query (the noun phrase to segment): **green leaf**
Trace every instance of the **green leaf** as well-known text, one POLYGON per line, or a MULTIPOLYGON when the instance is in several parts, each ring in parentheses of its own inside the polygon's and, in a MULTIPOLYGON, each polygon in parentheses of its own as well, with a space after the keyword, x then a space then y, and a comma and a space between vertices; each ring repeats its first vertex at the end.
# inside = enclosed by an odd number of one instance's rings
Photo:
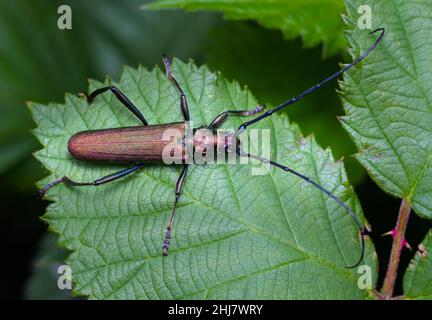
MULTIPOLYGON (((48 199, 53 201, 44 217, 52 229, 60 234, 59 244, 73 251, 67 262, 72 267, 76 293, 100 299, 213 298, 331 299, 336 298, 359 299, 368 297, 370 292, 357 288, 358 270, 344 268, 357 260, 359 252, 359 237, 354 223, 334 201, 303 181, 280 170, 272 169, 271 173, 263 176, 251 175, 251 165, 192 165, 181 197, 169 257, 162 257, 162 242, 172 207, 175 185, 180 169, 174 166, 151 165, 120 181, 97 187, 74 188, 61 186, 49 190, 48 199)), ((82 130, 136 125, 140 123, 107 92, 89 106, 86 101, 73 95, 66 95, 66 104, 29 104, 38 127, 34 132, 44 147, 35 155, 51 173, 40 185, 65 175, 79 181, 89 181, 123 168, 119 165, 91 164, 74 160, 68 153, 66 145, 71 135, 82 130)), ((310 176, 344 200, 360 217, 362 213, 357 198, 348 184, 342 162, 334 162, 330 150, 322 150, 312 137, 303 138, 297 126, 289 123, 285 116, 274 116, 255 128, 271 128, 271 157, 310 176)), ((188 98, 191 115, 195 127, 207 124, 223 110, 252 108, 258 104, 250 92, 203 67, 174 60, 173 71, 188 98)), ((182 120, 178 94, 159 67, 149 71, 141 67, 137 70, 126 67, 117 85, 142 111, 149 123, 158 124, 182 120)), ((375 279, 376 264, 371 241, 367 241, 365 264, 370 265, 375 279)), ((241 119, 229 119, 225 127, 237 128, 241 119)), ((103 84, 92 81, 90 91, 103 84)))
POLYGON ((342 31, 343 23, 340 16, 344 8, 343 1, 337 0, 269 0, 265 1, 259 0, 158 0, 148 5, 143 6, 143 8, 159 9, 176 8, 182 8, 188 10, 211 10, 223 12, 226 18, 237 20, 255 20, 263 26, 268 28, 281 30, 286 38, 290 39, 301 36, 306 47, 315 46, 322 42, 324 46, 324 55, 331 55, 337 52, 343 48, 345 44, 342 31))
POLYGON ((377 35, 369 36, 367 30, 358 30, 357 25, 357 7, 369 3, 372 9, 374 28, 383 27, 387 30, 383 41, 367 58, 361 65, 344 77, 343 86, 343 100, 346 116, 341 119, 344 126, 355 142, 359 150, 357 158, 367 170, 376 183, 386 192, 397 197, 406 199, 411 202, 416 213, 423 217, 432 219, 432 93, 429 89, 432 85, 432 66, 430 59, 432 44, 428 39, 430 34, 430 16, 432 16, 432 3, 427 0, 412 2, 400 0, 382 1, 370 1, 348 0, 347 4, 351 31, 348 37, 355 57, 374 42, 377 35))
POLYGON ((422 248, 416 254, 408 268, 404 278, 404 282, 405 296, 410 299, 432 299, 432 231, 430 231, 422 243, 422 248))
POLYGON ((67 256, 67 252, 57 247, 57 237, 51 233, 47 233, 42 239, 34 262, 33 263, 33 271, 31 276, 26 285, 25 294, 26 299, 37 300, 58 300, 71 299, 71 294, 70 290, 60 290, 58 287, 57 282, 60 275, 58 272, 58 267, 65 264, 65 260, 67 256))

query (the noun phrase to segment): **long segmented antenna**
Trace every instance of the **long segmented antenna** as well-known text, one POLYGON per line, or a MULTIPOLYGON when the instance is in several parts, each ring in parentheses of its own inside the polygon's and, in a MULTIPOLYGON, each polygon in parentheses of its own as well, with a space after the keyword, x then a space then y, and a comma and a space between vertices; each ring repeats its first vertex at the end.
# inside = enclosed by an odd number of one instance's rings
MULTIPOLYGON (((342 74, 363 60, 369 53, 373 51, 382 40, 385 33, 385 28, 379 28, 369 33, 373 34, 380 31, 381 33, 373 45, 351 63, 332 75, 326 78, 316 85, 310 88, 293 98, 272 109, 271 109, 249 121, 245 122, 241 125, 239 127, 235 135, 238 136, 249 126, 253 124, 294 103, 320 88, 327 83, 337 78, 342 74)), ((364 258, 365 244, 364 235, 368 232, 362 225, 352 210, 341 200, 332 193, 308 177, 288 167, 282 165, 271 160, 247 153, 242 150, 238 146, 237 151, 237 155, 244 157, 248 157, 260 161, 264 163, 268 163, 285 171, 293 174, 311 184, 334 200, 349 213, 360 231, 361 237, 361 251, 360 258, 357 263, 352 266, 348 266, 347 268, 354 268, 358 266, 364 258)))
POLYGON ((354 66, 364 59, 370 52, 374 50, 381 41, 385 33, 385 28, 379 28, 369 33, 373 34, 379 31, 382 32, 378 38, 375 42, 366 52, 361 55, 351 63, 346 66, 342 69, 330 76, 325 79, 316 85, 303 92, 297 96, 289 100, 274 108, 269 110, 262 114, 249 121, 245 122, 241 125, 239 127, 236 134, 237 136, 243 132, 247 127, 263 119, 284 108, 294 103, 303 98, 309 94, 317 90, 327 83, 339 77, 340 75, 354 66))
POLYGON ((246 157, 254 159, 262 162, 263 163, 272 165, 281 169, 285 171, 293 174, 314 186, 334 200, 347 211, 354 221, 358 228, 360 232, 361 238, 361 252, 359 260, 355 264, 351 266, 347 266, 347 268, 354 268, 358 266, 362 261, 364 256, 365 248, 365 243, 364 236, 367 231, 362 225, 352 210, 341 200, 332 193, 320 185, 310 178, 288 167, 268 159, 255 155, 249 154, 242 150, 238 146, 237 150, 237 154, 242 157, 246 157))

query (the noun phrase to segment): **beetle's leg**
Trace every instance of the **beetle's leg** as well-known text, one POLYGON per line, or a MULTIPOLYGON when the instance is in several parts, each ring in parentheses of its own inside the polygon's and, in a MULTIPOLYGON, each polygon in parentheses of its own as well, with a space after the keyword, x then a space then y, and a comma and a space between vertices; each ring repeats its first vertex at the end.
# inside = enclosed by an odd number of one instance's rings
POLYGON ((48 184, 38 191, 38 195, 42 197, 49 189, 61 183, 73 186, 88 186, 92 185, 96 186, 110 182, 116 180, 134 172, 140 168, 145 165, 143 163, 139 163, 133 167, 124 169, 115 173, 108 175, 98 179, 91 182, 77 182, 72 180, 66 176, 63 177, 48 184))
POLYGON ((227 111, 223 112, 216 117, 211 123, 209 126, 209 129, 216 129, 218 128, 225 122, 229 115, 240 116, 249 116, 254 115, 262 111, 265 107, 264 105, 261 105, 252 110, 239 111, 235 110, 231 111, 227 111))
POLYGON ((145 126, 149 124, 148 123, 142 114, 136 106, 131 102, 127 96, 120 91, 117 87, 113 86, 106 86, 108 87, 103 87, 96 90, 91 93, 87 96, 86 97, 89 104, 91 104, 96 96, 97 96, 109 90, 113 93, 120 102, 138 118, 145 126))
POLYGON ((163 55, 163 61, 168 79, 172 82, 179 92, 180 94, 180 105, 183 115, 185 121, 189 121, 190 120, 187 100, 185 95, 179 84, 172 74, 172 72, 171 65, 167 56, 163 55))
POLYGON ((170 245, 171 233, 173 228, 173 224, 176 216, 176 209, 179 198, 184 184, 188 169, 188 165, 186 164, 185 164, 176 184, 175 199, 171 217, 168 224, 164 241, 163 246, 163 255, 166 256, 168 255, 169 245, 170 245))

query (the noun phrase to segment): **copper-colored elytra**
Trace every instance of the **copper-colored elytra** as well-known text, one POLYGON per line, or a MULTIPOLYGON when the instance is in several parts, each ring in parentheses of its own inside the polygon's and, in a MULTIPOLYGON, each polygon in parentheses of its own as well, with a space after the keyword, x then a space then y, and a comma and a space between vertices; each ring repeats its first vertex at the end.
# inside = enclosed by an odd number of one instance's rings
POLYGON ((80 132, 71 137, 68 144, 68 149, 72 156, 80 160, 93 161, 134 162, 161 162, 163 159, 163 153, 169 145, 171 156, 179 155, 182 159, 173 159, 184 161, 185 154, 183 145, 180 139, 176 139, 171 135, 167 134, 167 130, 177 133, 176 136, 184 137, 186 125, 183 121, 178 123, 174 123, 159 125, 138 126, 86 131, 80 132))

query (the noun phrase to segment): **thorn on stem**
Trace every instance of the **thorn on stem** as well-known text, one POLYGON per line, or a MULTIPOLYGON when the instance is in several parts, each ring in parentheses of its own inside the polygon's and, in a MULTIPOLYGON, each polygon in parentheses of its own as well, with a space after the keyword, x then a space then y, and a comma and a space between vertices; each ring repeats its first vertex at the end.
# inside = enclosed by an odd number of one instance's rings
POLYGON ((386 236, 390 236, 394 238, 396 237, 397 233, 396 229, 394 229, 390 231, 382 234, 381 236, 383 237, 386 236))
MULTIPOLYGON (((412 247, 410 245, 406 240, 407 239, 402 239, 400 250, 403 250, 401 249, 406 248, 412 251, 412 247)), ((381 235, 382 237, 387 236, 392 236, 390 237, 395 238, 397 235, 397 231, 398 230, 394 229, 381 235)))
POLYGON ((412 248, 408 242, 404 239, 403 239, 401 243, 401 251, 404 247, 410 250, 411 252, 412 250, 412 248))

